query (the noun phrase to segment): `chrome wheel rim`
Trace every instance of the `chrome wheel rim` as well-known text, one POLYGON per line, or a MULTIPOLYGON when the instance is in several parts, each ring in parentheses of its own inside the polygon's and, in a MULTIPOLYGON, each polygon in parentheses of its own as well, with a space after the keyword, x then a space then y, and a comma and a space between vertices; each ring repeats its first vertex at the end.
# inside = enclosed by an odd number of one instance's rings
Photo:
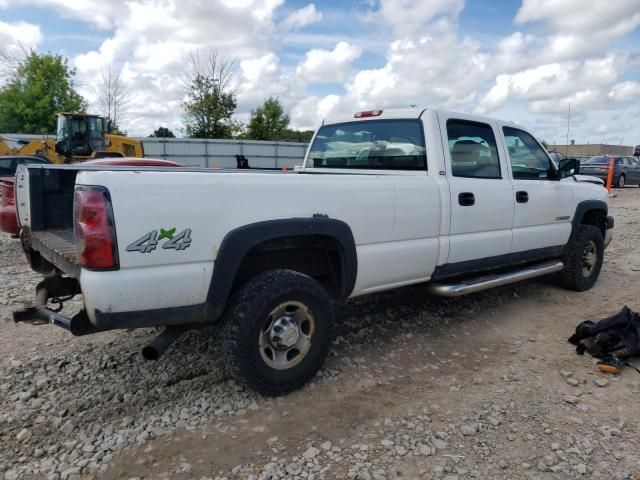
POLYGON ((310 349, 313 335, 315 331, 315 320, 309 308, 301 302, 293 301, 288 301, 280 304, 272 310, 265 320, 259 336, 259 347, 262 358, 269 367, 280 370, 289 369, 300 363, 305 357, 310 349))
POLYGON ((584 277, 589 277, 592 273, 597 263, 597 249, 595 243, 591 240, 585 247, 582 257, 582 272, 584 277))

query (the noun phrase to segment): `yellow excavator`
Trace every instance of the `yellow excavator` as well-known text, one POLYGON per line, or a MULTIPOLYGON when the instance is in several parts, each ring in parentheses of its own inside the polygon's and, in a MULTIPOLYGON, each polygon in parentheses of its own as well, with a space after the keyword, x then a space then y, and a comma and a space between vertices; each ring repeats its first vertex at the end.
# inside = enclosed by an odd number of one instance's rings
POLYGON ((138 140, 128 137, 111 133, 111 122, 106 118, 96 115, 81 113, 59 113, 57 119, 57 129, 56 138, 47 138, 31 140, 12 139, 0 137, 0 155, 36 155, 47 159, 52 163, 69 163, 78 162, 90 159, 110 157, 144 157, 142 143, 138 140))

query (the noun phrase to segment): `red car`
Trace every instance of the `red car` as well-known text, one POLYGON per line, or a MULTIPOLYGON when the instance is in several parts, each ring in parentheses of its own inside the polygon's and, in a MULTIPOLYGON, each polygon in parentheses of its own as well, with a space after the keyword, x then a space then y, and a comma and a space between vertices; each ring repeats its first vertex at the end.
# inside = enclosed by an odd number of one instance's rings
MULTIPOLYGON (((15 156, 13 157, 0 157, 0 230, 16 236, 19 232, 19 227, 16 214, 14 183, 14 177, 18 165, 24 163, 49 163, 48 161, 35 157, 28 157, 24 156, 20 157, 15 156)), ((172 161, 157 159, 135 158, 128 158, 113 158, 99 159, 83 162, 83 165, 133 166, 158 167, 182 167, 182 165, 172 161)))

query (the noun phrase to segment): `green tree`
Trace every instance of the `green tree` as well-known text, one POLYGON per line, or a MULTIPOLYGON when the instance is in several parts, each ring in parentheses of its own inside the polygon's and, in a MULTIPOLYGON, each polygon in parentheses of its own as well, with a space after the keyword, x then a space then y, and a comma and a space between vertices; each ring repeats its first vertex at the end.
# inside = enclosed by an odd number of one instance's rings
POLYGON ((211 50, 206 61, 201 62, 197 53, 191 56, 191 68, 187 75, 186 90, 186 99, 183 103, 185 122, 185 128, 187 136, 193 138, 231 138, 234 130, 231 117, 236 107, 236 99, 232 87, 235 64, 232 60, 219 54, 217 50, 211 50))
POLYGON ((86 102, 80 94, 75 90, 73 80, 75 69, 70 68, 66 58, 59 55, 47 54, 41 54, 31 51, 18 66, 10 80, 0 91, 0 131, 16 133, 27 133, 38 134, 56 132, 56 114, 62 112, 81 112, 86 110, 86 102))
POLYGON ((110 133, 114 135, 128 136, 128 132, 125 130, 121 129, 119 125, 114 123, 112 123, 110 133))
POLYGON ((150 134, 149 137, 170 138, 175 138, 174 134, 169 128, 165 127, 159 127, 150 134))
POLYGON ((290 119, 284 112, 283 106, 277 97, 270 97, 264 101, 263 105, 252 111, 247 130, 247 138, 257 140, 280 140, 285 138, 288 131, 288 127, 290 119))
POLYGON ((111 120, 113 133, 126 135, 126 132, 120 128, 128 112, 131 98, 131 93, 121 74, 122 70, 115 70, 110 66, 101 71, 94 85, 94 91, 101 108, 101 114, 111 120))
POLYGON ((301 142, 310 142, 313 136, 314 132, 313 130, 297 130, 287 129, 283 139, 292 141, 301 142))

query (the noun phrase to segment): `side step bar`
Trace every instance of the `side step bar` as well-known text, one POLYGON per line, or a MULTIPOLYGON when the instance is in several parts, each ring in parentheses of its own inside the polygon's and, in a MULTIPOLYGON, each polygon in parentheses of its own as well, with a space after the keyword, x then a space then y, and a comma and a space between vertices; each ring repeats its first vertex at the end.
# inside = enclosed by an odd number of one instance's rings
POLYGON ((429 292, 434 295, 446 297, 455 297, 513 283, 520 281, 561 271, 564 267, 563 262, 554 260, 526 267, 522 269, 505 273, 485 275, 461 281, 453 284, 435 283, 431 283, 428 288, 429 292))

